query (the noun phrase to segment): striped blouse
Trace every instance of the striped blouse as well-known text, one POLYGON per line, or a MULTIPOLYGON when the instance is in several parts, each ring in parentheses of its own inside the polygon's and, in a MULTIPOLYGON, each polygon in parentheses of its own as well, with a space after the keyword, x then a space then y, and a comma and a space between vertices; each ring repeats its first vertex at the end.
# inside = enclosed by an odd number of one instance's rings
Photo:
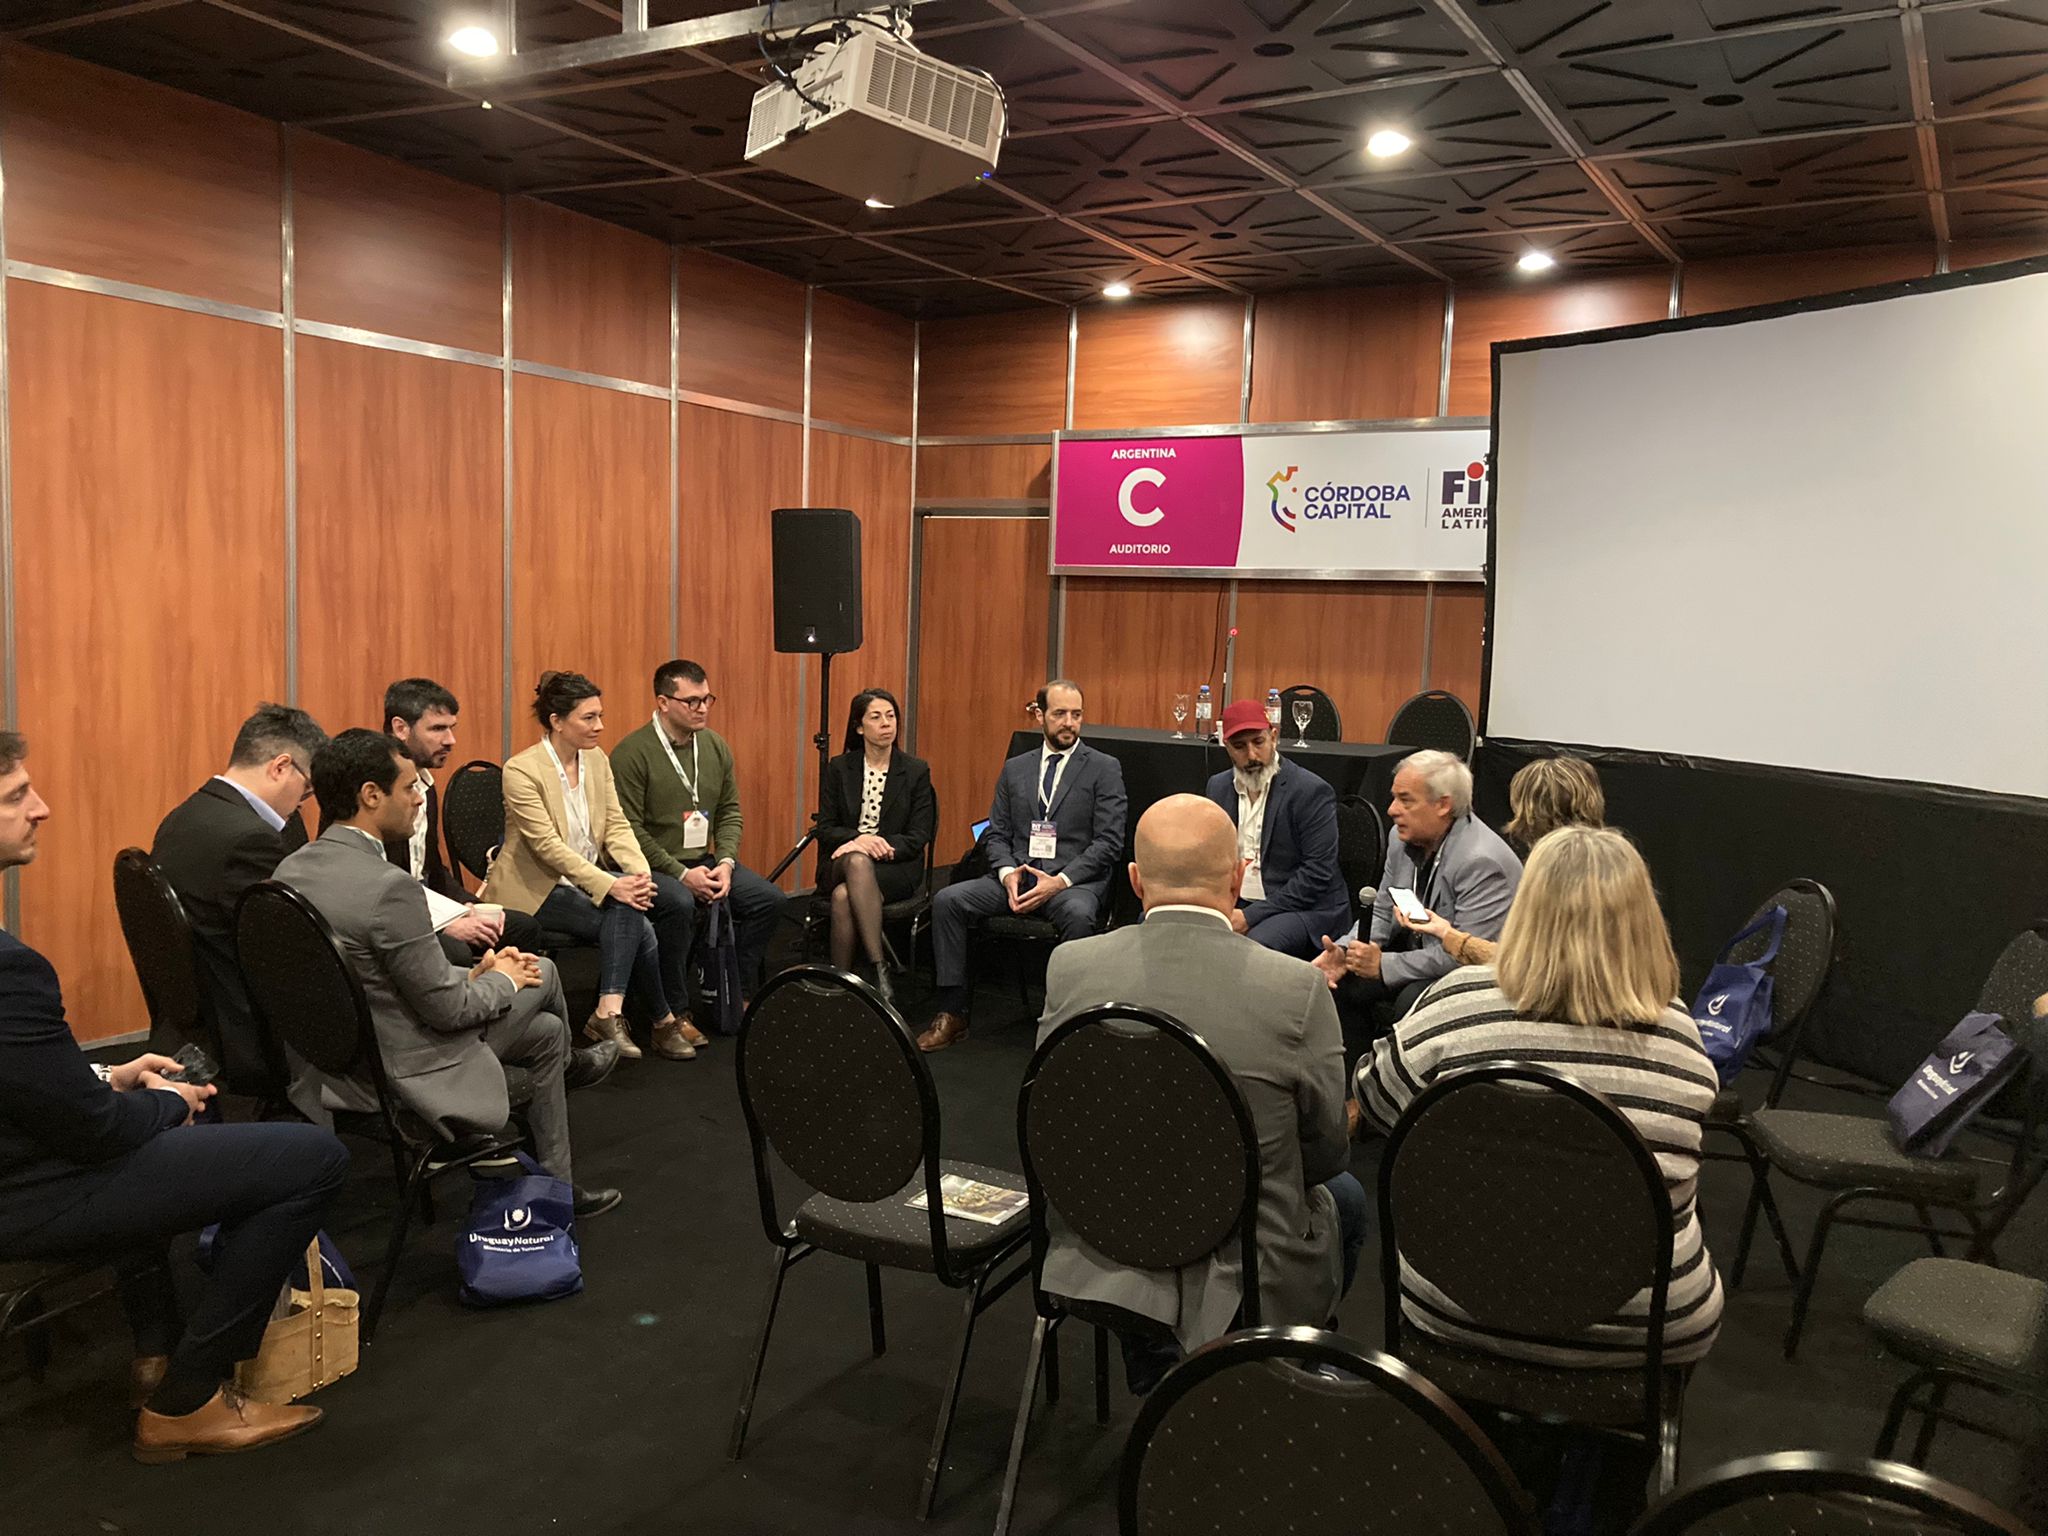
MULTIPOLYGON (((1723 1302, 1719 1277, 1706 1250, 1696 1208, 1703 1121, 1717 1094, 1717 1078, 1690 1018, 1673 1006, 1653 1025, 1636 1031, 1523 1018, 1503 993, 1490 966, 1473 966, 1442 977, 1358 1068, 1355 1087, 1365 1124, 1388 1132, 1412 1099, 1442 1075, 1465 1068, 1510 1061, 1550 1066, 1608 1097, 1641 1134, 1663 1173, 1674 1211, 1674 1251, 1664 1336, 1664 1359, 1675 1364, 1702 1358, 1717 1334, 1723 1302)), ((1572 1346, 1537 1345, 1475 1324, 1403 1261, 1404 1317, 1410 1325, 1446 1341, 1508 1357, 1559 1365, 1621 1367, 1642 1362, 1650 1297, 1647 1287, 1572 1346)))

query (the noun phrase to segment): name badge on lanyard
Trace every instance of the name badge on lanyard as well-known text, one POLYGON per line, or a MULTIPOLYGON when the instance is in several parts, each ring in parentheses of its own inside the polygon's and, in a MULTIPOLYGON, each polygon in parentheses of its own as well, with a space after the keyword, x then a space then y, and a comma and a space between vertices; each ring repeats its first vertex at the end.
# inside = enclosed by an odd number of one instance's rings
POLYGON ((1031 822, 1027 855, 1034 861, 1057 857, 1058 829, 1055 821, 1041 819, 1031 822))
POLYGON ((700 810, 692 810, 686 814, 683 823, 683 845, 686 852, 703 852, 708 848, 710 823, 708 817, 700 810))
POLYGON ((699 806, 698 783, 699 773, 699 738, 692 736, 692 761, 689 772, 685 772, 672 743, 657 714, 654 721, 655 734, 692 803, 683 820, 684 852, 701 853, 708 849, 710 825, 708 817, 699 806))

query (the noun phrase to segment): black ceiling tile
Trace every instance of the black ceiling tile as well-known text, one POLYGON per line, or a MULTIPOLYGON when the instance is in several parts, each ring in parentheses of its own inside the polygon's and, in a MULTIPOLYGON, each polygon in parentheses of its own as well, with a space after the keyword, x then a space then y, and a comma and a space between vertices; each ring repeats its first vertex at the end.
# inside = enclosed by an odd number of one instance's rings
POLYGON ((929 282, 863 283, 831 283, 831 290, 862 303, 913 319, 939 319, 1042 307, 1044 302, 1004 288, 965 279, 942 278, 929 282))
POLYGON ((1295 251, 1251 251, 1196 261, 1192 265, 1205 274, 1218 277, 1250 292, 1271 292, 1306 287, 1430 281, 1429 275, 1385 248, 1359 239, 1349 244, 1295 251))
POLYGON ((1686 259, 1805 250, 1920 243, 1931 243, 1934 238, 1928 201, 1923 197, 1904 197, 1811 206, 1779 206, 1736 213, 1705 214, 1657 222, 1658 231, 1686 259))
POLYGON ((2048 7, 2035 0, 2009 0, 2005 3, 1970 9, 1923 12, 1933 102, 1938 115, 2012 110, 2048 104, 2048 7))
POLYGON ((693 179, 590 188, 546 194, 548 200, 591 216, 629 227, 661 240, 695 245, 708 241, 817 237, 820 231, 808 222, 727 194, 708 183, 693 179))
POLYGON ((1233 192, 1255 192, 1273 189, 1275 182, 1237 155, 1180 122, 1166 121, 1015 140, 1004 146, 996 178, 1040 202, 1070 212, 1233 192))
POLYGON ((576 93, 520 104, 535 115, 651 157, 677 169, 694 173, 729 168, 742 162, 755 81, 729 72, 715 71, 707 74, 576 93))
POLYGON ((1120 265, 1105 265, 1089 268, 1079 267, 1019 276, 1011 280, 1015 285, 1057 303, 1074 304, 1104 301, 1103 289, 1112 282, 1124 282, 1131 290, 1130 297, 1136 300, 1186 297, 1229 298, 1228 290, 1169 269, 1128 261, 1120 265))
POLYGON ((1558 108, 1580 145, 1591 153, 1656 150, 1676 145, 1875 127, 1912 121, 1911 97, 1902 29, 1892 25, 1835 26, 1765 33, 1550 65, 1531 72, 1531 77, 1558 108))
POLYGON ((1258 197, 1219 199, 1094 215, 1083 221, 1091 228, 1162 260, 1184 263, 1245 250, 1270 251, 1326 246, 1359 238, 1354 231, 1298 195, 1283 193, 1258 197))
POLYGON ((1183 110, 1235 109, 1306 94, 1426 77, 1486 63, 1472 43, 1432 5, 1415 0, 1212 0, 1201 6, 1182 0, 1135 0, 1129 4, 1057 21, 1058 29, 1122 72, 1163 94, 1183 110))
POLYGON ((645 163, 530 120, 511 109, 486 110, 467 104, 441 111, 373 119, 326 126, 320 130, 327 135, 455 179, 509 191, 645 178, 651 171, 645 163))
POLYGON ((1916 133, 1909 127, 1867 133, 1763 142, 1602 162, 1602 169, 1645 214, 1656 217, 1715 212, 1784 202, 1908 193, 1922 188, 1922 170, 1916 133))
POLYGON ((1557 265, 1547 275, 1562 278, 1577 273, 1646 267, 1664 263, 1664 258, 1629 225, 1613 225, 1545 234, 1539 237, 1501 236, 1464 241, 1418 242, 1403 245, 1455 280, 1490 280, 1516 275, 1518 258, 1529 249, 1540 249, 1554 256, 1557 265))
POLYGON ((1212 117, 1206 122, 1292 177, 1310 183, 1385 174, 1443 174, 1482 165, 1552 159, 1562 151, 1501 75, 1489 74, 1430 83, 1359 92, 1212 117), (1367 161, 1363 148, 1370 134, 1381 127, 1398 127, 1415 141, 1411 150, 1386 162, 1367 161))
POLYGON ((1449 238, 1559 226, 1614 222, 1621 215, 1576 164, 1553 163, 1439 177, 1321 187, 1320 194, 1378 233, 1392 239, 1449 238))
POLYGON ((1005 221, 1035 214, 1004 192, 994 178, 972 181, 959 188, 913 203, 885 209, 861 209, 854 218, 861 229, 882 230, 1005 221))
POLYGON ((241 15, 202 4, 190 4, 49 34, 37 42, 52 49, 279 120, 293 121, 339 114, 437 106, 462 100, 439 84, 425 84, 241 15))
POLYGON ((1955 187, 2048 179, 2048 111, 2002 117, 1971 119, 1939 124, 1935 130, 1940 152, 1943 187, 1955 187))
POLYGON ((723 172, 705 179, 721 190, 838 228, 864 226, 867 211, 860 202, 845 194, 796 179, 774 171, 746 167, 732 172, 723 172))
MULTIPOLYGON (((132 0, 8 0, 0 10, 0 36, 13 35, 48 24, 74 21, 132 2, 132 0)), ((53 47, 54 34, 44 34, 36 46, 53 47)))
MULTIPOLYGON (((983 224, 908 231, 876 230, 873 236, 890 246, 964 271, 979 272, 990 270, 989 264, 1012 250, 1015 245, 1035 237, 1082 238, 1057 221, 1034 215, 1000 224, 983 224)), ((1034 267, 1050 263, 1034 257, 1025 264, 1034 267)))
POLYGON ((771 241, 756 243, 704 243, 703 249, 807 282, 841 281, 846 282, 889 280, 895 278, 939 275, 930 266, 894 252, 877 249, 859 241, 830 236, 816 239, 771 241))
POLYGON ((917 253, 978 276, 1000 277, 1080 266, 1130 264, 1133 259, 1119 247, 1060 220, 1043 218, 1023 222, 964 230, 911 233, 885 238, 890 245, 917 253), (958 254, 963 235, 974 242, 965 256, 958 254))
POLYGON ((1010 131, 1021 134, 1066 130, 1159 115, 1152 107, 1104 73, 1057 46, 1032 28, 1018 24, 927 38, 922 28, 923 7, 913 14, 920 21, 919 44, 933 57, 952 64, 986 71, 1001 84, 1008 107, 1010 131))
POLYGON ((2039 185, 1987 191, 1971 191, 1949 194, 1945 200, 1953 237, 1972 239, 2021 238, 2037 239, 2048 237, 2048 186, 2039 185))
POLYGON ((1666 44, 1703 41, 1794 21, 1891 23, 1896 26, 1897 0, 1655 0, 1478 0, 1465 11, 1511 62, 1523 65, 1586 58, 1666 44))

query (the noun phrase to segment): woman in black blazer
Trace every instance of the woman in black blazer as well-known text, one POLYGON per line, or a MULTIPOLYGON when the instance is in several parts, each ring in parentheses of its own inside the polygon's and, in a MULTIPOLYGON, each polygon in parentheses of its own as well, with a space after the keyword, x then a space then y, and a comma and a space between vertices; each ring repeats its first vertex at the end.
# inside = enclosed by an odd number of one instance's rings
POLYGON ((882 953, 882 910, 884 903, 914 895, 922 878, 925 851, 936 833, 937 807, 927 763, 895 750, 900 715, 895 697, 883 689, 858 692, 851 703, 844 751, 827 764, 821 793, 819 892, 830 896, 830 948, 832 964, 844 970, 851 968, 856 936, 868 960, 874 964, 878 989, 893 1003, 893 987, 882 953))

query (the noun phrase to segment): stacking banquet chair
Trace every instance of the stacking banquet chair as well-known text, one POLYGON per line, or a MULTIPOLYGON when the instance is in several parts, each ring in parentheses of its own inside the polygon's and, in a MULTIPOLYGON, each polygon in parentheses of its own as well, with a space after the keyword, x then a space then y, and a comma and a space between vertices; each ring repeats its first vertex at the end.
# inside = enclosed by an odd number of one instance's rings
POLYGON ((2029 929, 2016 936, 2001 953, 1975 1005, 1977 1010, 1998 1015, 2021 1046, 2022 1067, 1989 1109, 1996 1115, 2017 1108, 2019 1121, 2007 1156, 1955 1152, 1936 1158, 1907 1155, 1893 1146, 1884 1117, 1767 1107, 1749 1115, 1750 1134, 1768 1162, 1752 1176, 1761 1183, 1772 1169, 1805 1184, 1832 1191, 1817 1217, 1800 1274, 1783 1353, 1795 1355, 1811 1301, 1830 1228, 1838 1224, 1923 1234, 1940 1257, 1943 1238, 1968 1239, 1967 1258, 1997 1263, 1995 1245, 2004 1228, 2048 1168, 2048 1026, 2033 1017, 2033 1001, 2048 989, 2048 937, 2029 929), (1872 1201, 1911 1207, 1918 1219, 1910 1222, 1843 1213, 1851 1206, 1872 1201), (1938 1226, 1934 1211, 1951 1213, 1962 1221, 1963 1230, 1938 1226))
POLYGON ((2031 1400, 2038 1414, 2048 1415, 2048 1284, 2035 1277, 1947 1258, 1931 1257, 1911 1261, 1873 1294, 1863 1309, 1864 1322, 1890 1349, 1916 1368, 1895 1390, 1873 1454, 1889 1459, 1907 1413, 1918 1412, 1921 1422, 1910 1464, 1925 1467, 1939 1422, 1945 1421, 2007 1443, 2026 1444, 2009 1422, 1968 1417, 1946 1408, 1951 1389, 1961 1386, 1997 1396, 2031 1400))
POLYGON ((1673 1211, 1658 1165, 1635 1128, 1606 1097, 1548 1068, 1495 1063, 1444 1076, 1411 1101, 1387 1140, 1378 1185, 1387 1349, 1458 1401, 1545 1422, 1572 1424, 1626 1440, 1657 1454, 1659 1492, 1676 1482, 1685 1369, 1665 1367, 1661 1348, 1672 1265, 1673 1211), (1412 1326, 1403 1314, 1403 1263, 1484 1330, 1566 1347, 1589 1326, 1608 1320, 1639 1292, 1649 1290, 1644 1364, 1623 1368, 1577 1368, 1512 1360, 1441 1340, 1412 1326))
MULTIPOLYGON (((934 890, 934 845, 928 841, 924 852, 921 881, 913 894, 899 901, 884 903, 882 911, 884 958, 898 973, 915 969, 920 937, 931 925, 934 890), (900 956, 888 936, 891 927, 907 926, 907 947, 900 956)), ((804 954, 812 953, 818 931, 829 929, 830 896, 815 893, 805 910, 802 939, 804 954)))
POLYGON ((218 1066, 225 1066, 225 1057, 212 1018, 203 1005, 191 930, 176 892, 144 850, 130 846, 116 855, 113 867, 114 897, 121 928, 150 1018, 150 1049, 171 1055, 188 1042, 203 1045, 218 1066))
POLYGON ((1123 1536, 1235 1536, 1267 1529, 1281 1512, 1287 1529, 1364 1536, 1535 1536, 1539 1529, 1526 1498, 1499 1454, 1466 1414, 1422 1376, 1389 1355, 1366 1351, 1334 1334, 1308 1328, 1257 1328, 1211 1342, 1174 1369, 1146 1401, 1126 1445, 1120 1486, 1119 1527, 1123 1536))
MULTIPOLYGON (((1768 969, 1774 981, 1770 1025, 1749 1063, 1769 1073, 1761 1108, 1775 1108, 1786 1088, 1798 1057, 1803 1030, 1822 999, 1838 956, 1837 906, 1830 890, 1817 882, 1800 877, 1767 896, 1751 915, 1752 922, 1780 905, 1786 910, 1786 922, 1777 956, 1768 969)), ((1726 1135, 1738 1145, 1739 1154, 1707 1150, 1705 1155, 1722 1161, 1739 1155, 1751 1168, 1752 1185, 1729 1283, 1741 1285, 1758 1214, 1763 1214, 1776 1240, 1788 1278, 1798 1281, 1798 1266, 1768 1181, 1768 1166, 1749 1129, 1747 1106, 1739 1084, 1720 1090, 1703 1127, 1704 1133, 1726 1135)), ((1752 964, 1765 952, 1769 935, 1759 932, 1731 951, 1730 963, 1752 964)))
POLYGON ((1032 1055, 1018 1098, 1018 1136, 1030 1197, 1032 1282, 1036 1317, 994 1534, 1004 1536, 1012 1519, 1029 1421, 1042 1369, 1049 1405, 1058 1399, 1058 1329, 1070 1316, 1095 1327, 1096 1420, 1109 1418, 1108 1341, 1111 1330, 1170 1340, 1171 1328, 1118 1306, 1049 1294, 1043 1284, 1051 1220, 1111 1262, 1136 1269, 1169 1270, 1203 1262, 1235 1236, 1243 1280, 1242 1320, 1254 1328, 1259 1320, 1256 1232, 1260 1184, 1259 1145, 1250 1114, 1235 1080, 1198 1035, 1164 1012, 1113 1003, 1087 1010, 1055 1028, 1032 1055))
POLYGON ((1631 1529, 1630 1536, 2029 1536, 2025 1524, 1971 1493, 1904 1465, 1814 1452, 1792 1451, 1747 1458, 1713 1470, 1702 1480, 1657 1502, 1631 1529))
POLYGON ((873 1354, 886 1351, 880 1270, 887 1268, 925 1273, 965 1295, 961 1325, 919 1498, 920 1518, 932 1511, 976 1319, 1025 1274, 1026 1214, 1020 1209, 997 1225, 944 1215, 941 1179, 949 1174, 1017 1190, 1023 1179, 1009 1170, 940 1158, 940 1115, 936 1089, 908 1026, 868 983, 830 967, 806 965, 786 969, 768 982, 747 1009, 737 1043, 735 1070, 751 1145, 762 1225, 777 1255, 755 1353, 734 1421, 728 1456, 740 1458, 785 1278, 793 1265, 821 1251, 852 1259, 866 1267, 873 1354), (815 1190, 788 1218, 781 1214, 769 1157, 771 1150, 795 1178, 815 1190), (923 1211, 908 1203, 922 1194, 923 1211))
POLYGON ((1338 834, 1338 861, 1354 921, 1364 921, 1366 906, 1360 899, 1361 889, 1377 886, 1384 870, 1387 848, 1387 824, 1380 810, 1362 796, 1340 796, 1336 803, 1338 834))
MULTIPOLYGON (((360 979, 339 948, 324 917, 297 891, 278 881, 264 881, 245 893, 236 912, 236 948, 257 1016, 314 1069, 334 1077, 367 1078, 375 1098, 375 1109, 334 1111, 335 1130, 382 1142, 390 1153, 397 1196, 383 1267, 361 1322, 364 1343, 374 1336, 404 1245, 416 1196, 427 1221, 434 1217, 427 1185, 438 1174, 505 1154, 519 1139, 517 1133, 448 1140, 399 1102, 391 1088, 360 979)), ((531 1078, 522 1068, 505 1068, 509 1100, 516 1115, 532 1098, 531 1078)))
POLYGON ((44 1260, 0 1261, 0 1343, 18 1334, 23 1338, 31 1379, 39 1383, 44 1376, 52 1349, 46 1325, 59 1316, 106 1294, 111 1287, 111 1273, 102 1261, 44 1260), (49 1298, 51 1292, 66 1292, 67 1299, 53 1306, 49 1298), (81 1291, 75 1289, 78 1282, 91 1279, 96 1283, 81 1291))
POLYGON ((1335 704, 1323 690, 1312 685, 1302 684, 1281 689, 1279 739, 1287 743, 1298 739, 1295 730, 1292 706, 1297 699, 1306 699, 1313 707, 1305 732, 1301 733, 1307 740, 1337 742, 1342 740, 1341 717, 1335 704))
POLYGON ((479 881, 486 879, 492 857, 503 841, 505 820, 501 768, 490 761, 476 760, 462 765, 443 787, 440 793, 442 833, 449 854, 456 864, 479 881))
POLYGON ((1427 690, 1411 697, 1399 707, 1387 726, 1385 739, 1388 743, 1420 749, 1443 750, 1469 761, 1475 744, 1476 727, 1470 712, 1462 700, 1444 690, 1427 690))

